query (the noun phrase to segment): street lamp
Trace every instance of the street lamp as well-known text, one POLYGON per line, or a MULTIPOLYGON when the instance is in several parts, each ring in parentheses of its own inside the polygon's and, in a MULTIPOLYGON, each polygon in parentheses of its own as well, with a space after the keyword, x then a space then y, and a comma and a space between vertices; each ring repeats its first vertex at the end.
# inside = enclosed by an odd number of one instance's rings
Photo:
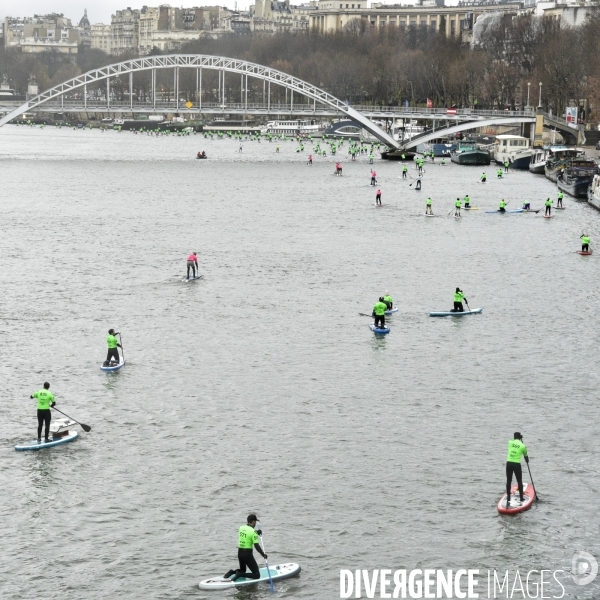
POLYGON ((530 87, 531 83, 529 81, 528 83, 527 102, 527 108, 529 108, 530 94, 530 87))
POLYGON ((539 85, 539 100, 538 107, 541 108, 542 106, 542 82, 540 82, 539 85))

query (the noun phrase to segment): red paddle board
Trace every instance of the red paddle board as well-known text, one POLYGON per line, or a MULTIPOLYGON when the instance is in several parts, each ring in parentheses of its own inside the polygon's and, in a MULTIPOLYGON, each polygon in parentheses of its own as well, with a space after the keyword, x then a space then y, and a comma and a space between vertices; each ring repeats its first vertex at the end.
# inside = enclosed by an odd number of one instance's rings
POLYGON ((515 514, 526 510, 531 507, 532 504, 535 499, 535 491, 532 484, 523 482, 523 491, 524 501, 521 503, 518 489, 518 485, 514 484, 511 488, 510 508, 506 508, 506 500, 507 498, 506 493, 500 500, 497 507, 499 513, 504 514, 515 514))
POLYGON ((591 255, 592 253, 592 251, 578 251, 578 254, 588 256, 586 255, 591 255))

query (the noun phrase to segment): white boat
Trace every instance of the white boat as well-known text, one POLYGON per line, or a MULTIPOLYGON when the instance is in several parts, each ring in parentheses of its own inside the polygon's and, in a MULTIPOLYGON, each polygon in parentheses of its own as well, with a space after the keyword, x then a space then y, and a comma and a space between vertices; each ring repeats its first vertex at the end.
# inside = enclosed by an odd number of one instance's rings
POLYGON ((588 200, 588 204, 589 204, 600 211, 600 175, 595 175, 590 186, 588 188, 587 196, 588 200))
POLYGON ((416 120, 412 119, 407 123, 403 120, 399 120, 392 125, 391 133, 393 138, 398 141, 407 141, 418 135, 424 133, 426 127, 418 125, 416 120))
POLYGON ((314 121, 308 120, 295 120, 293 121, 272 121, 268 122, 265 128, 261 130, 261 134, 284 135, 310 135, 318 133, 320 128, 319 124, 314 121))
POLYGON ((509 163, 511 168, 516 169, 528 169, 533 152, 529 139, 522 136, 508 135, 498 135, 496 138, 496 147, 494 151, 494 156, 497 164, 504 165, 505 161, 509 163))
POLYGON ((548 150, 545 146, 544 148, 535 148, 531 157, 529 168, 529 172, 536 174, 544 174, 545 170, 545 166, 547 158, 548 150))

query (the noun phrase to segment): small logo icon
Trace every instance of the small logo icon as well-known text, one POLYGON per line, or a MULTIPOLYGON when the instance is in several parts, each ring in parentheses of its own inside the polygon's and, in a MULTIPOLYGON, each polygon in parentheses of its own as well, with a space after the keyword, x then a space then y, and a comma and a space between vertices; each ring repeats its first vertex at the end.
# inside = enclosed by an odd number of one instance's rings
POLYGON ((573 580, 577 585, 586 585, 594 581, 598 573, 598 563, 594 556, 584 551, 577 551, 573 554, 572 561, 572 567, 571 572, 573 580))

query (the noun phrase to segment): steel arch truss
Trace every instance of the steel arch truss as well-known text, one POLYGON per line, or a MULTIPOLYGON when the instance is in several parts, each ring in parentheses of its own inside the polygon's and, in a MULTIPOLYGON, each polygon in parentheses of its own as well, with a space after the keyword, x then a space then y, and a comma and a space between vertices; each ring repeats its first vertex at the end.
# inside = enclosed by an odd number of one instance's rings
POLYGON ((33 109, 48 101, 55 99, 78 88, 103 80, 128 73, 168 68, 204 68, 242 74, 276 84, 308 97, 315 101, 329 106, 345 114, 390 147, 398 147, 398 143, 369 119, 350 107, 344 102, 312 84, 280 71, 254 63, 237 59, 206 55, 166 55, 162 56, 151 56, 129 60, 93 70, 71 79, 41 93, 0 119, 0 126, 28 111, 33 109))

